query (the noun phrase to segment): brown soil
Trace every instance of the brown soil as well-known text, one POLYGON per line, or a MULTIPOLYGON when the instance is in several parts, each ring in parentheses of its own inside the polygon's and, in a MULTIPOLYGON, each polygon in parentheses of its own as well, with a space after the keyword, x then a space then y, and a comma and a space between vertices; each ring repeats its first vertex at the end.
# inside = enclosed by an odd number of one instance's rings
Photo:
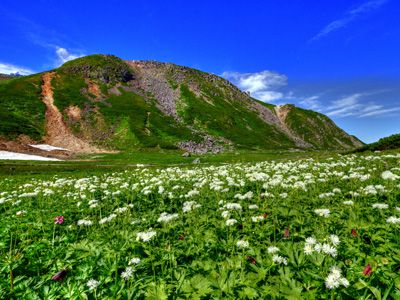
POLYGON ((291 107, 287 105, 283 105, 283 106, 278 105, 274 107, 274 108, 276 115, 278 118, 281 126, 279 127, 295 142, 296 146, 303 148, 308 148, 312 147, 311 145, 299 137, 295 135, 287 125, 285 121, 286 121, 287 116, 291 109, 291 107))
POLYGON ((77 106, 70 106, 64 110, 67 115, 71 121, 76 122, 81 120, 82 114, 81 116, 82 112, 81 109, 77 106))
POLYGON ((46 111, 45 115, 46 123, 46 135, 44 139, 45 143, 55 146, 65 148, 73 152, 84 153, 102 152, 102 151, 91 145, 89 143, 74 136, 65 123, 62 114, 54 104, 53 92, 51 84, 51 80, 57 74, 54 72, 49 72, 42 75, 42 100, 46 106, 46 111))
POLYGON ((95 101, 100 101, 103 97, 103 96, 99 87, 95 82, 89 79, 86 79, 86 82, 88 86, 88 92, 93 95, 95 96, 95 101))

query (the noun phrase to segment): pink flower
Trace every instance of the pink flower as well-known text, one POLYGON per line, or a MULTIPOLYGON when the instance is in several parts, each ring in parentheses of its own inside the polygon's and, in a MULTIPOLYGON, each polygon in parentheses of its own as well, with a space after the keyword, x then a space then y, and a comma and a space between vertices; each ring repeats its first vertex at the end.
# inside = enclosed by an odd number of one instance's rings
POLYGON ((54 220, 54 224, 62 224, 64 221, 64 216, 56 216, 54 220))
POLYGON ((290 235, 289 228, 285 228, 284 234, 284 238, 289 238, 290 235))
POLYGON ((368 276, 372 273, 372 268, 369 263, 364 269, 363 271, 363 275, 368 276))

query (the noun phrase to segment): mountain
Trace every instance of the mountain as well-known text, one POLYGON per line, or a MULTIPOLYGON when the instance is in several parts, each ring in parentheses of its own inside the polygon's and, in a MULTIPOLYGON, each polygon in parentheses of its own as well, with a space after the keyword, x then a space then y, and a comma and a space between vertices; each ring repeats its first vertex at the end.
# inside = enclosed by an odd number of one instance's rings
POLYGON ((290 105, 276 106, 258 101, 240 90, 230 82, 218 76, 193 69, 172 64, 149 61, 124 61, 112 55, 92 55, 73 60, 52 71, 17 78, 0 82, 0 147, 12 143, 20 145, 44 143, 78 152, 100 152, 113 150, 128 151, 133 148, 154 147, 174 149, 178 148, 195 153, 217 152, 229 149, 289 149, 293 148, 310 149, 352 149, 364 145, 356 138, 349 135, 339 128, 327 117, 319 113, 290 105))
POLYGON ((0 81, 12 79, 18 77, 22 76, 18 74, 19 73, 13 74, 6 74, 0 73, 0 81))
POLYGON ((400 149, 400 134, 393 134, 393 135, 386 137, 380 139, 376 142, 365 145, 362 147, 356 149, 355 152, 374 151, 380 151, 396 149, 400 149))

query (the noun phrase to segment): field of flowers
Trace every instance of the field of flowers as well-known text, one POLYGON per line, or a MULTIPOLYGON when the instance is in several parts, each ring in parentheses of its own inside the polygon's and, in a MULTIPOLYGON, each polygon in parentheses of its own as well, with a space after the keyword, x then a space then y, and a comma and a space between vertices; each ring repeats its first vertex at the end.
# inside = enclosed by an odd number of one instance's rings
POLYGON ((149 168, 139 167, 125 172, 86 176, 22 178, 10 176, 0 182, 0 299, 362 299, 400 299, 400 153, 376 153, 363 155, 336 155, 324 160, 311 159, 185 167, 149 168))

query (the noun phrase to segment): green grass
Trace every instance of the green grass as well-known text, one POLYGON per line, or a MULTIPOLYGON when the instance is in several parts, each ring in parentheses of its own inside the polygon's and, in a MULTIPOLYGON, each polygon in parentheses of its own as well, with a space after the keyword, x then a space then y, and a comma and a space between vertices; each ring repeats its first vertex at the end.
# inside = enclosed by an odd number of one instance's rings
POLYGON ((337 138, 342 143, 346 145, 350 148, 354 147, 350 138, 327 117, 326 116, 314 111, 302 109, 291 105, 291 109, 287 116, 286 121, 287 124, 294 133, 313 146, 317 149, 340 149, 344 147, 334 139, 337 138))
POLYGON ((176 148, 176 142, 188 139, 196 139, 189 129, 177 123, 172 117, 163 115, 159 109, 155 105, 154 101, 147 101, 142 97, 130 92, 126 92, 120 88, 121 95, 111 95, 105 103, 99 103, 100 111, 108 124, 116 126, 117 130, 113 138, 106 142, 110 145, 114 146, 118 149, 128 150, 132 150, 139 145, 140 146, 152 148, 176 148))
POLYGON ((41 78, 40 74, 4 81, 0 81, 0 136, 10 139, 16 139, 20 134, 24 134, 34 139, 41 140, 41 138, 44 134, 45 118, 45 106, 40 97, 41 89, 41 78))
POLYGON ((203 99, 197 97, 194 93, 190 91, 186 85, 181 85, 181 94, 182 100, 185 104, 184 109, 181 114, 185 122, 200 129, 206 130, 215 135, 224 137, 235 143, 239 148, 256 149, 274 149, 289 148, 294 146, 293 142, 286 136, 277 130, 271 125, 267 124, 260 119, 256 113, 244 108, 240 101, 235 102, 234 99, 228 99, 224 98, 221 91, 211 92, 211 87, 203 89, 205 93, 212 93, 208 99, 212 99, 212 105, 203 99), (229 103, 228 100, 234 101, 229 103))
POLYGON ((182 156, 182 151, 174 150, 145 148, 139 149, 135 148, 128 152, 124 152, 109 154, 102 154, 84 155, 77 157, 73 160, 56 162, 36 161, 0 161, 0 178, 12 175, 20 176, 26 174, 28 176, 42 174, 86 174, 94 172, 119 171, 132 168, 136 168, 136 164, 143 164, 156 167, 163 167, 172 165, 187 166, 192 166, 195 159, 199 157, 201 165, 233 163, 252 162, 257 162, 269 160, 283 161, 289 159, 311 158, 316 159, 322 159, 334 154, 336 152, 316 151, 308 151, 292 152, 283 150, 279 151, 270 150, 258 151, 239 151, 216 154, 196 155, 187 158, 182 156))

